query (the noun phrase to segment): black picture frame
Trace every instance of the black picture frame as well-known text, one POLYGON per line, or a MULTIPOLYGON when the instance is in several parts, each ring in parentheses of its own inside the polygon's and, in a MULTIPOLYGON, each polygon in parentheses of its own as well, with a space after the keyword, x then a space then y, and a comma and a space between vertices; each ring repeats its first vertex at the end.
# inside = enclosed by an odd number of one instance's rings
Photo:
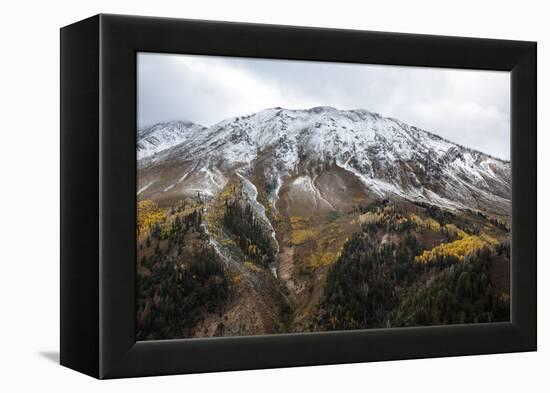
POLYGON ((536 160, 536 42, 530 42, 233 23, 101 14, 62 28, 61 33, 61 364, 97 378, 110 378, 374 361, 529 351, 537 349, 536 160), (273 335, 136 342, 135 326, 136 194, 136 55, 137 51, 380 64, 511 71, 511 123, 512 207, 511 323, 497 323, 273 335))

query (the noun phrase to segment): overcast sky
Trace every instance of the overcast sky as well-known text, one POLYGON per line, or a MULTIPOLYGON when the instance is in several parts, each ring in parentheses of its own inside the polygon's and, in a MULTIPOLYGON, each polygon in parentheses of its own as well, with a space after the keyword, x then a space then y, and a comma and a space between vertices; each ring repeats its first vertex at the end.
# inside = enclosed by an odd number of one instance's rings
POLYGON ((506 72, 482 71, 354 64, 182 55, 139 53, 138 58, 138 126, 142 127, 169 120, 187 120, 209 126, 227 118, 253 113, 269 107, 300 109, 318 106, 331 106, 341 109, 364 109, 390 117, 394 117, 458 143, 506 159, 510 157, 510 74, 506 72))

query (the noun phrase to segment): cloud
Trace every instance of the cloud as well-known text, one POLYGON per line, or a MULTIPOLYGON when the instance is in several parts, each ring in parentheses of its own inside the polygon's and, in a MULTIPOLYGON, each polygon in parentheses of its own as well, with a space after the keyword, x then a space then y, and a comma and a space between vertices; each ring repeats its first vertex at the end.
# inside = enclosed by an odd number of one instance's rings
POLYGON ((343 109, 361 108, 399 119, 437 134, 452 141, 508 160, 510 147, 510 73, 501 72, 318 62, 141 53, 138 57, 138 125, 142 127, 162 121, 184 119, 207 125, 211 125, 227 118, 255 112, 270 107, 278 106, 293 109, 327 105, 343 109))
POLYGON ((162 121, 184 119, 207 125, 211 125, 226 118, 254 112, 270 107, 281 106, 296 107, 315 106, 308 98, 298 93, 287 96, 279 83, 262 78, 249 70, 240 66, 234 61, 224 61, 216 57, 200 56, 183 56, 148 54, 140 54, 138 66, 138 125, 145 126, 162 121))

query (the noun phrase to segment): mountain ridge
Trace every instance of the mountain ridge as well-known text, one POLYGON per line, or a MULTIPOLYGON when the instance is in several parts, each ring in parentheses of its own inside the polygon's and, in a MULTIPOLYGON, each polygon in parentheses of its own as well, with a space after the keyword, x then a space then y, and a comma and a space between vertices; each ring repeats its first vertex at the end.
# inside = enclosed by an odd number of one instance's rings
MULTIPOLYGON (((238 118, 246 117, 266 111, 274 110, 293 111, 293 112, 304 111, 308 112, 310 111, 329 110, 349 112, 360 112, 387 119, 399 123, 404 124, 412 128, 420 130, 435 138, 473 152, 484 155, 490 158, 506 163, 510 163, 510 159, 505 159, 483 151, 463 145, 441 136, 435 133, 413 125, 411 125, 397 118, 390 116, 384 116, 377 112, 369 111, 363 108, 358 108, 343 110, 330 106, 318 106, 305 109, 292 109, 279 107, 265 108, 260 111, 241 116, 234 116, 223 119, 209 126, 205 126, 186 119, 182 119, 158 122, 146 127, 138 128, 138 144, 145 134, 152 129, 160 127, 165 127, 175 123, 182 123, 193 124, 200 127, 204 130, 222 124, 232 121, 238 118)), ((165 149, 175 146, 175 145, 165 147, 165 149)))
POLYGON ((158 153, 164 150, 174 146, 184 141, 193 133, 207 128, 203 126, 186 120, 178 120, 174 121, 161 122, 138 130, 137 135, 137 146, 138 160, 158 153))
MULTIPOLYGON (((381 197, 396 195, 407 199, 424 201, 449 208, 468 208, 484 210, 495 202, 501 214, 508 209, 511 179, 510 162, 452 142, 438 135, 395 119, 362 109, 342 110, 327 106, 293 110, 276 107, 266 109, 252 114, 225 119, 209 127, 186 127, 184 136, 154 153, 140 157, 138 165, 143 172, 152 173, 152 169, 178 165, 181 169, 172 183, 166 184, 163 190, 171 185, 179 187, 185 181, 175 182, 184 176, 196 184, 190 189, 196 191, 203 182, 205 193, 213 195, 220 191, 227 180, 228 175, 237 171, 242 174, 252 171, 261 163, 270 169, 264 171, 263 180, 272 185, 276 194, 285 181, 302 170, 310 171, 317 164, 332 164, 353 174, 373 193, 381 197), (203 176, 191 176, 193 171, 202 171, 203 176)), ((162 183, 163 179, 149 177, 139 188, 153 181, 162 183)), ((271 195, 270 201, 275 205, 278 195, 271 195)))

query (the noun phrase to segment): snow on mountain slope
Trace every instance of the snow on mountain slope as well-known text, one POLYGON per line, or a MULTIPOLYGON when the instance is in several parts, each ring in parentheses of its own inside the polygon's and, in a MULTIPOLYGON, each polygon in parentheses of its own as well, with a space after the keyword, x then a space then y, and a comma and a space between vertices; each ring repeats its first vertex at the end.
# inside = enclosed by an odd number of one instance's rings
POLYGON ((138 155, 138 159, 147 157, 185 141, 189 136, 193 136, 206 128, 203 126, 186 121, 174 121, 170 122, 165 122, 156 124, 138 131, 137 147, 138 155))
MULTIPOLYGON (((340 110, 330 107, 316 107, 307 110, 267 109, 254 114, 227 119, 206 129, 199 126, 185 128, 184 137, 178 136, 170 148, 165 148, 169 143, 170 137, 164 137, 161 149, 154 150, 158 154, 144 154, 140 163, 140 184, 143 188, 152 181, 158 182, 160 187, 167 181, 176 182, 186 170, 200 171, 218 188, 209 186, 208 193, 215 194, 230 176, 238 170, 243 174, 260 172, 268 197, 274 206, 279 197, 279 191, 285 183, 297 177, 316 178, 324 167, 338 167, 355 176, 368 192, 379 197, 394 196, 437 204, 449 208, 466 208, 505 213, 509 211, 511 194, 511 174, 510 163, 453 143, 433 134, 397 120, 364 110, 340 110), (159 171, 177 180, 159 178, 159 171)), ((192 184, 190 175, 178 189, 184 195, 186 188, 196 190, 201 188, 200 180, 192 184)), ((307 184, 319 198, 323 190, 316 190, 317 185, 311 181, 307 184)), ((163 193, 152 185, 143 194, 163 193)), ((153 148, 143 149, 149 153, 153 148)))

